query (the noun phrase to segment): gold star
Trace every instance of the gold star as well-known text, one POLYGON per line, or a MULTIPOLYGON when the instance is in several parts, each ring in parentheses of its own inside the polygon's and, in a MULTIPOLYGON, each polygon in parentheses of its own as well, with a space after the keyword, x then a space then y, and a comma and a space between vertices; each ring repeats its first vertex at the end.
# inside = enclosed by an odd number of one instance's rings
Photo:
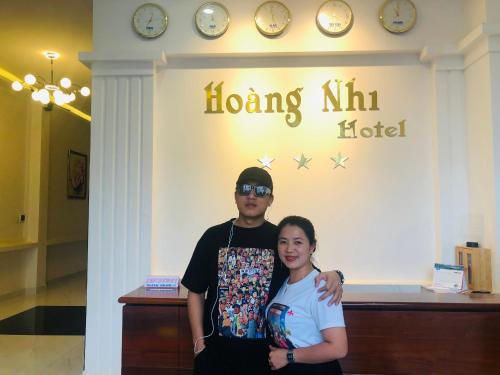
POLYGON ((300 159, 299 157, 295 157, 293 158, 297 163, 298 161, 298 168, 296 169, 300 169, 302 167, 306 167, 304 168, 309 169, 308 165, 307 164, 313 159, 305 157, 303 153, 302 152, 300 159))
POLYGON ((267 168, 271 170, 271 163, 276 159, 272 158, 271 158, 266 155, 257 160, 263 165, 260 167, 264 169, 267 168))
POLYGON ((329 158, 335 163, 334 168, 335 169, 340 166, 341 167, 345 169, 345 163, 349 158, 345 156, 341 156, 343 155, 339 152, 337 156, 329 158))

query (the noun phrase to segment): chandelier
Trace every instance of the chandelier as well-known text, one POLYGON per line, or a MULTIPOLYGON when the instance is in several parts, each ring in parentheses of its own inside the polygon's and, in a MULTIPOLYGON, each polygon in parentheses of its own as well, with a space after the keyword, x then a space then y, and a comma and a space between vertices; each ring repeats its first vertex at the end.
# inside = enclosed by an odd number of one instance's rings
POLYGON ((59 53, 51 51, 42 52, 46 58, 50 60, 50 81, 40 76, 29 73, 24 76, 24 82, 13 81, 11 86, 13 90, 20 91, 25 88, 32 92, 31 96, 33 100, 38 101, 44 105, 49 106, 54 103, 60 106, 73 102, 76 98, 75 93, 79 93, 82 96, 86 97, 90 95, 90 89, 85 86, 81 86, 74 83, 68 78, 64 77, 59 80, 59 84, 54 83, 54 75, 53 68, 54 62, 60 55, 59 53))

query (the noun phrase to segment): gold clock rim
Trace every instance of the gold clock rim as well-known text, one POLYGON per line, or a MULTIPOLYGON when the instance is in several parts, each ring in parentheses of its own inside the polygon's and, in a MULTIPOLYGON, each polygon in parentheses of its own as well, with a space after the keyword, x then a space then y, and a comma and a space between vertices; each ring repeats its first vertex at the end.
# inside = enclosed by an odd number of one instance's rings
POLYGON ((379 21, 383 28, 390 32, 394 34, 399 34, 404 33, 410 30, 415 26, 417 18, 417 10, 415 4, 410 0, 404 0, 412 6, 414 10, 414 16, 411 23, 407 25, 404 29, 400 30, 396 30, 392 29, 391 28, 385 21, 386 21, 383 16, 383 11, 386 6, 391 2, 396 1, 394 0, 385 0, 381 5, 379 9, 379 21))
POLYGON ((277 36, 282 34, 287 28, 291 21, 291 13, 288 7, 284 4, 279 1, 273 0, 268 0, 270 1, 266 1, 259 5, 259 6, 256 10, 254 16, 254 20, 256 27, 261 34, 265 36, 277 36), (264 5, 268 4, 269 3, 275 3, 279 4, 287 10, 288 16, 286 25, 280 31, 276 32, 267 32, 263 30, 262 29, 257 22, 257 15, 259 11, 264 5))
POLYGON ((154 3, 144 3, 137 7, 132 16, 131 20, 134 31, 140 36, 147 39, 152 39, 160 37, 166 31, 168 24, 168 15, 166 11, 158 4, 154 3), (165 22, 164 23, 160 33, 153 35, 146 35, 137 29, 137 27, 135 23, 135 18, 138 11, 143 8, 148 7, 146 6, 151 6, 156 8, 159 9, 162 13, 164 17, 165 22))
POLYGON ((205 37, 211 38, 215 38, 219 37, 225 33, 228 29, 230 22, 230 15, 228 9, 222 4, 218 2, 210 1, 211 2, 202 3, 204 4, 200 5, 195 13, 194 18, 194 22, 197 29, 199 33, 200 33, 205 37), (220 33, 212 35, 213 34, 207 34, 201 30, 198 24, 197 20, 197 16, 201 9, 208 5, 216 5, 223 9, 225 12, 227 16, 227 24, 223 30, 220 33))
POLYGON ((350 6, 346 1, 342 0, 326 0, 326 1, 322 3, 318 9, 316 16, 316 22, 317 26, 320 31, 328 36, 333 36, 338 37, 347 34, 351 29, 353 25, 354 21, 354 14, 351 7, 350 6), (351 18, 350 22, 346 28, 341 31, 337 32, 332 32, 325 29, 323 27, 319 22, 318 17, 320 13, 321 8, 325 5, 331 2, 341 2, 345 4, 349 9, 351 14, 351 18))

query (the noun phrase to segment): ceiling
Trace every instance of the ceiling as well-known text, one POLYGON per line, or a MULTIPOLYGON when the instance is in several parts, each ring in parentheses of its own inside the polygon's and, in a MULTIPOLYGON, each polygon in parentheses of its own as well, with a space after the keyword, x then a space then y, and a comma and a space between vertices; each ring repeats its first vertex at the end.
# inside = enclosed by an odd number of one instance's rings
MULTIPOLYGON (((64 76, 68 77, 74 82, 82 86, 90 86, 91 82, 90 70, 78 60, 78 52, 92 51, 92 0, 0 0, 0 41, 1 45, 0 60, 0 67, 21 78, 28 72, 40 75, 45 78, 50 78, 50 62, 42 55, 42 51, 51 50, 61 53, 60 59, 54 61, 54 79, 58 80, 64 76)), ((73 105, 77 107, 88 107, 87 103, 78 103, 78 99, 73 105)))

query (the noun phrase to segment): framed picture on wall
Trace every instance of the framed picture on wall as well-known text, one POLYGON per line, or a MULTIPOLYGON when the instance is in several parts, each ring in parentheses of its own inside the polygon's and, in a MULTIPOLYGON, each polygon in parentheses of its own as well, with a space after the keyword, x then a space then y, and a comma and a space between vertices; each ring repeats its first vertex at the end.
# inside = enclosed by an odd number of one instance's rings
POLYGON ((87 193, 87 155, 71 150, 69 150, 68 155, 67 182, 67 197, 70 199, 86 199, 87 193))

